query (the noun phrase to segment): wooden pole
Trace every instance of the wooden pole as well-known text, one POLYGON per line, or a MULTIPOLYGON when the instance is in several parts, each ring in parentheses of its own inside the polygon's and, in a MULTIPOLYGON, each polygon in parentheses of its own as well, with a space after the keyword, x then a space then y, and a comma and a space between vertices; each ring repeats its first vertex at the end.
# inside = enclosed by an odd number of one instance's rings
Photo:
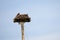
POLYGON ((20 22, 21 26, 22 38, 22 40, 24 40, 24 22, 20 22))

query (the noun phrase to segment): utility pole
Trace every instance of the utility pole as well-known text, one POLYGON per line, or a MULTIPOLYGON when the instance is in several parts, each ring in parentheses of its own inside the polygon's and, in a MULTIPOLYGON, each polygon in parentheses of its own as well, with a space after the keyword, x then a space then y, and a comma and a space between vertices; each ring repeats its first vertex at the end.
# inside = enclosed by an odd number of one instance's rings
POLYGON ((30 22, 30 18, 31 19, 28 15, 29 14, 22 14, 18 13, 14 19, 14 23, 17 22, 20 24, 21 24, 21 28, 22 36, 22 40, 24 40, 24 23, 26 22, 30 22))

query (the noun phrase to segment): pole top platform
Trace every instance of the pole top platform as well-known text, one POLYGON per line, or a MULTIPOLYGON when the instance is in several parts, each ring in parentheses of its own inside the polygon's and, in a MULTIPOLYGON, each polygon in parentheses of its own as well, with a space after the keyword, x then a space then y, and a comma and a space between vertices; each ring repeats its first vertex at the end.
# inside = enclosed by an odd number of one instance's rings
POLYGON ((18 13, 14 19, 14 24, 16 22, 20 23, 21 22, 30 22, 30 18, 31 19, 28 15, 29 14, 22 14, 18 13))

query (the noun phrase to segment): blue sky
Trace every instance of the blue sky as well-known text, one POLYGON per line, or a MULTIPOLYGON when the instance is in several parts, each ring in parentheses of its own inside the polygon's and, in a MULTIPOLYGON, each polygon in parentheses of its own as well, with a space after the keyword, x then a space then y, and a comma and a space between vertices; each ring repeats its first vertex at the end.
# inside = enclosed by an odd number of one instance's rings
POLYGON ((21 40, 21 28, 19 24, 17 23, 13 23, 13 19, 19 11, 21 14, 28 14, 31 18, 31 22, 29 23, 25 23, 24 27, 25 25, 24 29, 25 27, 25 40, 60 40, 60 0, 0 0, 0 40, 21 40))

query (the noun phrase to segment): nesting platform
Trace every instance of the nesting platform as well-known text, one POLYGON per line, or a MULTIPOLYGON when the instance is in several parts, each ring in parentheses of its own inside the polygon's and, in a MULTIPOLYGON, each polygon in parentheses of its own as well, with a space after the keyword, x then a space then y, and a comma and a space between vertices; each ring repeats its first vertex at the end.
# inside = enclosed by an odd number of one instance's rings
POLYGON ((14 22, 30 22, 30 16, 29 18, 28 14, 22 14, 18 13, 14 19, 14 22))

